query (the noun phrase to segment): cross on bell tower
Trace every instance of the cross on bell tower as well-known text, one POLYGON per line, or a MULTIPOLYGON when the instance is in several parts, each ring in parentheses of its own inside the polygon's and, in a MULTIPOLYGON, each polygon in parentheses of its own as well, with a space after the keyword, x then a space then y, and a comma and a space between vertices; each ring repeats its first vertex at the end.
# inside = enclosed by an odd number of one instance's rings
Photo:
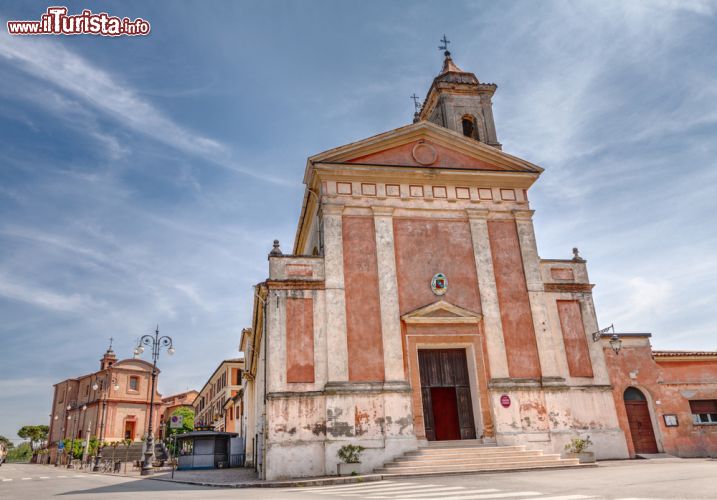
POLYGON ((455 131, 464 136, 494 147, 498 149, 503 148, 498 141, 492 110, 492 97, 498 85, 490 83, 481 83, 474 73, 464 71, 453 62, 449 48, 450 41, 445 34, 440 40, 441 44, 438 48, 444 53, 444 61, 440 74, 435 77, 416 119, 414 115, 414 122, 423 120, 430 121, 438 125, 455 131))
POLYGON ((444 34, 442 39, 440 40, 441 44, 438 48, 443 51, 445 56, 450 56, 450 52, 447 45, 451 43, 451 41, 447 39, 446 35, 444 34))

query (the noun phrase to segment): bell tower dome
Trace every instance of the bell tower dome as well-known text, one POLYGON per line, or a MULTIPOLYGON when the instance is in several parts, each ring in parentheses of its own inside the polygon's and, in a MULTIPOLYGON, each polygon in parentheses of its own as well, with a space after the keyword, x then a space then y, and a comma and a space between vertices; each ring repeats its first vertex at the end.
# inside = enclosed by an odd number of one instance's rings
POLYGON ((434 78, 417 120, 430 121, 440 126, 445 127, 498 149, 503 149, 498 141, 493 116, 491 99, 498 85, 491 83, 481 83, 474 73, 466 72, 459 68, 453 61, 450 52, 446 49, 444 53, 445 58, 440 74, 434 78))

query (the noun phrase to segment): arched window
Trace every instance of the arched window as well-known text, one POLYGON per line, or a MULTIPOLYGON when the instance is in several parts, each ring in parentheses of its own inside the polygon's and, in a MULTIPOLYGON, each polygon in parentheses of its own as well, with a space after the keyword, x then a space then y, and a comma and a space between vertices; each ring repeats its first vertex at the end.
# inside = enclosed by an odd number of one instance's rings
POLYGON ((464 136, 472 138, 475 138, 475 122, 473 118, 469 116, 464 116, 462 119, 462 127, 464 136))
POLYGON ((639 390, 633 387, 630 387, 625 390, 623 399, 626 401, 642 401, 646 400, 644 394, 639 390))

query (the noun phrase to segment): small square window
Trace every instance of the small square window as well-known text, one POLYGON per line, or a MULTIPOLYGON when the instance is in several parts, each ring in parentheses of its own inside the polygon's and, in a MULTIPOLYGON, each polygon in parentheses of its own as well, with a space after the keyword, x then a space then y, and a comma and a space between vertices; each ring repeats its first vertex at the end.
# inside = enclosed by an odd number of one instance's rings
POLYGON ((129 380, 129 389, 133 391, 138 391, 139 389, 139 378, 135 376, 131 376, 129 380))

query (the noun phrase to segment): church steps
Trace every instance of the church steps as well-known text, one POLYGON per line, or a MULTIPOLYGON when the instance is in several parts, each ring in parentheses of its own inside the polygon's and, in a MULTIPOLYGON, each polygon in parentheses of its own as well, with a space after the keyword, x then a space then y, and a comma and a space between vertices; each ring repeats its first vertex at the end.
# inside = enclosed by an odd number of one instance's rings
POLYGON ((555 459, 549 459, 538 461, 513 461, 501 463, 456 464, 448 465, 430 465, 418 466, 384 467, 376 470, 375 472, 383 474, 388 473, 395 473, 402 474, 406 473, 417 474, 433 472, 440 472, 444 473, 478 471, 509 470, 516 470, 572 466, 578 466, 580 465, 577 459, 569 459, 565 460, 555 459))
POLYGON ((555 460, 561 457, 558 455, 542 455, 538 452, 530 455, 516 455, 518 454, 478 457, 471 457, 461 456, 446 458, 439 458, 427 457, 415 460, 407 460, 402 457, 384 465, 384 467, 401 467, 407 464, 418 466, 418 465, 431 464, 442 465, 484 463, 499 463, 515 461, 544 461, 547 459, 555 460))
POLYGON ((409 477, 439 475, 460 474, 529 471, 592 467, 596 464, 579 464, 576 459, 574 463, 557 462, 545 463, 515 463, 497 466, 478 466, 456 467, 443 467, 430 469, 414 470, 386 469, 376 469, 376 473, 380 474, 384 479, 398 477, 409 477))
POLYGON ((386 475, 414 475, 459 473, 540 469, 570 467, 581 466, 577 459, 562 459, 559 454, 546 454, 539 450, 526 450, 524 446, 507 446, 503 447, 479 445, 474 441, 469 444, 450 445, 444 442, 436 446, 427 446, 399 457, 374 471, 386 475))
POLYGON ((458 456, 458 457, 473 456, 500 456, 510 454, 517 454, 526 453, 530 454, 538 452, 538 450, 531 450, 513 449, 505 450, 501 449, 483 450, 476 450, 468 449, 466 450, 442 450, 439 452, 435 452, 432 450, 421 450, 404 455, 406 458, 421 457, 437 457, 435 458, 458 456))
MULTIPOLYGON (((480 439, 464 439, 462 440, 452 440, 430 441, 423 447, 424 449, 461 448, 472 448, 476 447, 485 448, 497 448, 496 444, 485 443, 480 439)), ((518 446, 509 446, 512 447, 518 448, 520 447, 524 448, 524 446, 516 445, 518 446)))

